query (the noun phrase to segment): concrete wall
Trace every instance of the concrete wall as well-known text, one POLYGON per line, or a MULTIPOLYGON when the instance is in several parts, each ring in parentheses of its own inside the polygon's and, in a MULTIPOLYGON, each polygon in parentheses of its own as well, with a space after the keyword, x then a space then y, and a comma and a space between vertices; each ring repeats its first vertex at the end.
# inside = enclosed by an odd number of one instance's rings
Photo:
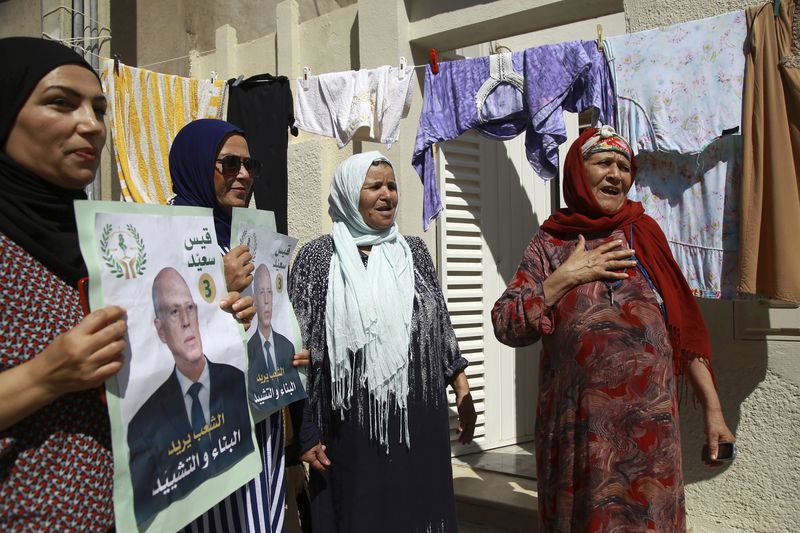
POLYGON ((625 0, 624 4, 627 24, 629 34, 644 30, 717 15, 755 5, 763 4, 764 2, 756 0, 708 0, 701 2, 686 0, 665 1, 661 0, 625 0))
POLYGON ((737 436, 738 458, 729 466, 717 469, 707 467, 699 461, 699 452, 704 439, 702 413, 690 399, 684 400, 681 411, 681 423, 687 508, 690 524, 701 527, 699 531, 733 531, 786 532, 795 531, 800 520, 800 469, 797 445, 800 432, 800 342, 784 340, 741 340, 741 327, 734 318, 734 307, 749 304, 701 300, 701 306, 712 337, 713 361, 720 395, 728 424, 737 436))
POLYGON ((0 3, 0 37, 22 36, 37 37, 41 36, 41 6, 39 2, 33 2, 29 0, 7 0, 0 3))
MULTIPOLYGON (((226 25, 236 28, 239 40, 243 42, 254 41, 266 35, 276 33, 279 23, 276 13, 279 0, 220 0, 200 3, 189 0, 175 0, 168 2, 157 0, 121 0, 119 9, 131 11, 130 5, 134 6, 135 22, 128 19, 127 24, 135 23, 136 27, 135 36, 126 35, 126 42, 136 39, 134 57, 122 57, 129 64, 147 67, 160 72, 183 75, 188 75, 191 61, 188 56, 192 50, 202 53, 214 50, 216 43, 215 32, 217 28, 226 25)), ((353 4, 356 0, 301 0, 298 4, 298 16, 300 21, 310 20, 348 5, 353 4)))

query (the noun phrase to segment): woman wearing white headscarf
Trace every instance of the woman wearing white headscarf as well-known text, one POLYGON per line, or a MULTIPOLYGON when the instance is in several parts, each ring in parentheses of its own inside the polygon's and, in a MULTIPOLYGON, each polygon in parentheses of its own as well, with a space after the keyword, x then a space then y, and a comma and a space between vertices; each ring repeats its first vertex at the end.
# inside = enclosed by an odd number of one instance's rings
POLYGON ((461 443, 471 442, 476 417, 464 369, 468 363, 460 354, 432 260, 421 238, 402 236, 395 221, 398 199, 397 185, 391 163, 377 151, 351 156, 338 167, 331 186, 328 211, 333 221, 332 233, 313 240, 300 250, 290 277, 289 291, 311 359, 309 375, 309 396, 300 436, 304 460, 310 462, 313 522, 314 532, 457 532, 452 480, 446 387, 449 383, 456 393, 461 443))

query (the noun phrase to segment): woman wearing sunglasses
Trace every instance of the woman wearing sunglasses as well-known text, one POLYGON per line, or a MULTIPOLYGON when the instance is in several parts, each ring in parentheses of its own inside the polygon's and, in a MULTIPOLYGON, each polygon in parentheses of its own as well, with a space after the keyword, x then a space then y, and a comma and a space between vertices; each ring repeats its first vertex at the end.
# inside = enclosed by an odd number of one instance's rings
POLYGON ((260 171, 259 161, 250 158, 248 146, 242 130, 225 121, 213 119, 200 119, 188 124, 177 133, 170 150, 169 164, 174 196, 170 203, 174 205, 194 206, 212 208, 218 243, 225 255, 225 275, 229 290, 242 290, 252 282, 253 265, 247 247, 243 245, 230 250, 231 215, 233 207, 246 207, 253 181, 260 171))
MULTIPOLYGON (((230 123, 214 119, 201 119, 187 124, 177 134, 170 149, 169 164, 174 195, 171 204, 212 208, 218 244, 224 257, 225 278, 229 291, 242 291, 253 282, 254 265, 248 247, 242 244, 230 250, 232 207, 246 207, 253 180, 258 178, 260 163, 251 157, 243 131, 230 123)), ((255 426, 263 467, 262 473, 189 525, 186 530, 203 532, 218 531, 265 531, 272 533, 291 530, 289 517, 284 517, 283 506, 285 500, 284 471, 283 412, 279 411, 255 426)), ((295 355, 295 365, 308 366, 308 350, 295 355)))

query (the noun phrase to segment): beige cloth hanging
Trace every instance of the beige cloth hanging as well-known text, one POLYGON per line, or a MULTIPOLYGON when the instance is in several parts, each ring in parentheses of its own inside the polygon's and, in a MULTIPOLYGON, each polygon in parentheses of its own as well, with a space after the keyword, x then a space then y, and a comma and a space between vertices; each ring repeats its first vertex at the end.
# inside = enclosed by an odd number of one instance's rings
POLYGON ((749 35, 746 44, 746 60, 743 102, 743 172, 741 188, 740 255, 739 291, 800 303, 800 245, 798 238, 800 219, 800 28, 795 28, 794 39, 792 32, 792 17, 800 17, 800 13, 795 14, 795 1, 783 0, 781 4, 779 16, 774 16, 773 2, 747 9, 749 35))

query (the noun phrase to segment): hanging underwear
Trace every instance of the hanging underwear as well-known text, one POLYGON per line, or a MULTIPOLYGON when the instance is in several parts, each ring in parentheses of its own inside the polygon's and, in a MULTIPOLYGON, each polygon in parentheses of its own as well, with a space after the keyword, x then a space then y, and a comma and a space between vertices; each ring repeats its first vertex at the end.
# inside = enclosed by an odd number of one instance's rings
POLYGON ((594 107, 597 122, 614 124, 614 96, 606 61, 593 41, 576 41, 532 48, 524 51, 441 63, 439 74, 434 75, 427 66, 424 99, 412 162, 423 182, 423 226, 426 231, 431 221, 443 208, 436 181, 432 144, 454 139, 466 131, 474 129, 483 135, 496 140, 508 140, 525 131, 527 157, 535 172, 544 179, 551 179, 558 172, 558 146, 566 140, 566 129, 562 111, 580 112, 594 107))
POLYGON ((375 69, 330 73, 309 77, 306 89, 302 78, 297 78, 296 93, 295 126, 300 129, 336 139, 339 147, 343 147, 353 138, 386 144, 389 149, 398 140, 401 120, 408 114, 413 92, 409 90, 414 76, 413 67, 407 67, 402 72, 398 67, 383 66, 375 69))

